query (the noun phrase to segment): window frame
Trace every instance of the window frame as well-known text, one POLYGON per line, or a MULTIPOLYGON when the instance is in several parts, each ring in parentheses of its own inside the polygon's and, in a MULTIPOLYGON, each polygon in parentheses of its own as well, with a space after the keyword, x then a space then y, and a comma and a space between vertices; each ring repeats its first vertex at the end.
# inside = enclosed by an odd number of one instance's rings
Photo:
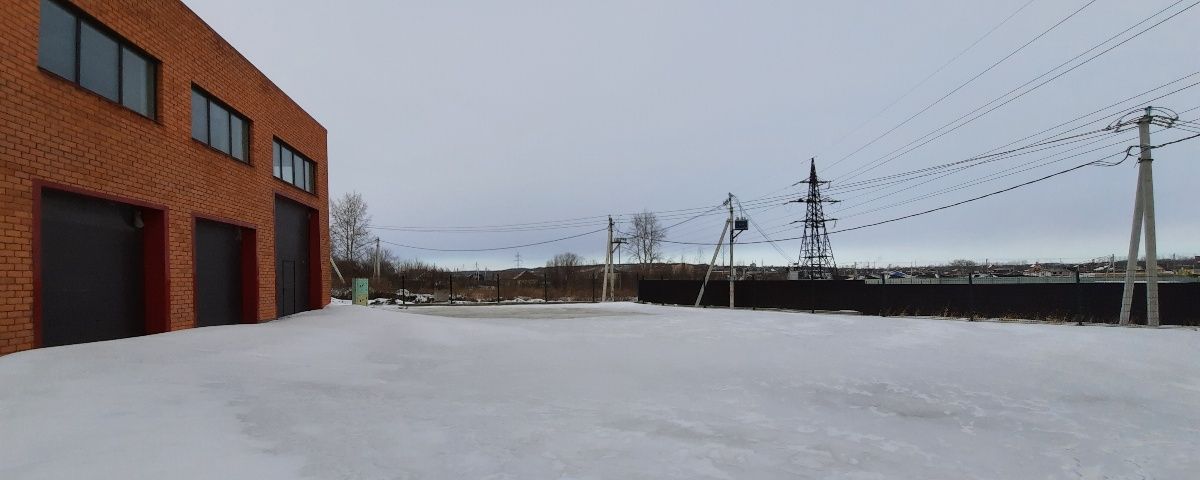
POLYGON ((317 164, 307 156, 299 152, 288 143, 274 136, 272 150, 279 149, 280 168, 276 171, 274 163, 272 174, 273 178, 311 195, 319 196, 315 179, 317 175, 317 164), (291 160, 292 179, 286 179, 282 177, 283 164, 286 160, 291 160), (301 183, 296 183, 297 176, 306 180, 301 183), (300 169, 296 168, 299 163, 300 169))
MULTIPOLYGON (((253 166, 251 148, 251 131, 254 123, 246 116, 198 85, 193 82, 189 94, 189 108, 195 108, 191 101, 193 95, 199 95, 204 101, 204 117, 203 121, 206 140, 202 140, 195 137, 192 132, 193 125, 189 125, 189 137, 194 141, 202 144, 209 149, 244 165, 253 166), (214 104, 225 111, 230 119, 226 124, 227 136, 229 140, 229 152, 217 148, 212 141, 212 108, 214 104), (244 139, 233 139, 233 121, 235 117, 241 121, 244 139), (241 142, 244 159, 233 155, 235 141, 241 142)), ((195 121, 194 112, 189 112, 189 122, 195 121)))
MULTIPOLYGON (((74 18, 73 78, 68 78, 41 65, 41 59, 37 59, 37 69, 68 82, 108 102, 116 104, 145 118, 158 122, 161 61, 78 7, 62 0, 41 0, 55 5, 74 18), (84 23, 97 32, 113 40, 117 45, 116 81, 116 100, 112 99, 100 92, 91 89, 83 85, 81 80, 82 58, 82 27, 84 23), (153 88, 148 89, 150 107, 146 113, 141 112, 124 103, 124 53, 126 49, 147 62, 149 76, 153 81, 153 88)), ((43 19, 39 1, 39 29, 43 19)), ((39 30, 39 56, 40 52, 41 33, 39 30)))

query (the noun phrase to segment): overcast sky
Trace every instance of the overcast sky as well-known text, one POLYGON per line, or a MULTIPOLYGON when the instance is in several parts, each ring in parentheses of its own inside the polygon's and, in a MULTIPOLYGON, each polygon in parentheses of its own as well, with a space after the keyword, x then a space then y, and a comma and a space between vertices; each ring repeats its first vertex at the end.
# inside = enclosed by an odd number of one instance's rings
MULTIPOLYGON (((768 197, 801 192, 789 186, 806 176, 810 156, 843 203, 827 207, 837 230, 894 218, 987 193, 1123 151, 1132 132, 1115 133, 998 160, 948 176, 838 193, 839 185, 966 159, 1200 71, 1199 6, 979 119, 895 159, 889 155, 1176 2, 1172 0, 1100 0, 901 127, 863 147, 1086 4, 1085 0, 1033 0, 978 1, 647 1, 439 2, 290 0, 185 0, 189 6, 329 129, 330 196, 356 190, 366 197, 375 225, 406 227, 505 225, 583 218, 566 228, 474 233, 378 231, 384 242, 445 249, 503 247, 581 234, 604 227, 603 215, 717 206, 730 191, 747 207, 746 213, 772 238, 798 237, 787 223, 803 217, 803 206, 768 197), (925 83, 920 82, 1014 12, 1014 17, 925 83), (923 199, 876 210, 997 174, 1014 174, 923 199), (855 176, 854 170, 880 160, 889 161, 855 176)), ((940 263, 956 258, 1078 261, 1126 252, 1137 163, 1129 161, 1117 167, 1090 167, 974 203, 891 224, 830 235, 837 263, 940 263)), ((1200 254, 1197 196, 1200 185, 1199 139, 1155 151, 1159 254, 1200 254)), ((391 246, 399 257, 433 261, 452 268, 513 267, 517 250, 471 253, 434 252, 391 246)), ((599 233, 519 250, 524 266, 543 264, 554 253, 567 251, 602 260, 604 236, 599 233)), ((1200 74, 1022 143, 1101 128, 1145 100, 1200 81, 1200 74)), ((794 263, 801 242, 783 241, 778 252, 768 244, 737 246, 737 262, 794 263)), ((724 222, 717 212, 672 228, 668 240, 712 243, 724 222)), ((1200 106, 1199 85, 1153 102, 1180 112, 1200 106)), ((711 248, 669 244, 667 255, 692 261, 711 255, 711 248)), ((1123 39, 1194 3, 1187 0, 1126 34, 1123 39)), ((1191 135, 1177 129, 1154 134, 1155 144, 1191 135)), ((661 214, 668 226, 699 211, 661 214)), ((754 228, 739 239, 750 242, 764 238, 754 228)), ((1200 107, 1181 117, 1200 119, 1200 107)))

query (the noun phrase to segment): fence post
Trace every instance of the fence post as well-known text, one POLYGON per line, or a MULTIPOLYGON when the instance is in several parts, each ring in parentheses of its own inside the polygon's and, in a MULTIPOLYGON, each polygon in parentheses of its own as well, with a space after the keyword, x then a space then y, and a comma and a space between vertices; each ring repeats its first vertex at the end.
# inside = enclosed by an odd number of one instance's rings
POLYGON ((454 292, 453 287, 453 276, 452 272, 448 272, 449 282, 449 290, 448 303, 452 305, 453 303, 453 296, 454 292))
POLYGON ((591 276, 591 284, 592 302, 595 304, 596 300, 595 281, 596 277, 595 273, 593 272, 591 276))
POLYGON ((544 301, 549 304, 548 289, 548 271, 543 273, 543 279, 544 301))
POLYGON ((973 280, 973 273, 968 272, 968 299, 969 321, 974 321, 975 317, 975 304, 974 300, 975 292, 973 280))
POLYGON ((495 273, 496 287, 496 302, 498 305, 501 301, 500 286, 500 278, 498 272, 496 275, 495 273))
POLYGON ((880 294, 879 298, 880 302, 879 310, 880 316, 887 317, 888 296, 888 292, 886 288, 886 284, 887 272, 881 272, 880 279, 881 283, 880 294))
POLYGON ((1076 267, 1074 274, 1076 286, 1075 290, 1076 290, 1075 314, 1075 318, 1078 324, 1082 326, 1084 317, 1083 312, 1083 288, 1081 280, 1081 276, 1078 267, 1076 267))
POLYGON ((816 280, 810 277, 809 281, 810 299, 810 313, 815 314, 816 298, 816 280))
POLYGON ((406 302, 405 297, 409 293, 406 289, 406 278, 403 274, 401 277, 401 291, 405 293, 401 297, 402 302, 402 306, 406 306, 406 302))

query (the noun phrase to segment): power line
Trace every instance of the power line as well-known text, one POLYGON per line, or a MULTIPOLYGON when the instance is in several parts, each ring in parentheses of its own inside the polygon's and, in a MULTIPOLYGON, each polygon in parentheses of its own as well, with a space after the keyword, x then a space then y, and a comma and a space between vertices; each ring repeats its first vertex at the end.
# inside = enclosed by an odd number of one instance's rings
MULTIPOLYGON (((835 186, 831 191, 845 192, 889 186, 914 180, 939 173, 944 169, 973 162, 987 163, 996 160, 1001 156, 1026 149, 1068 141, 1090 132, 1069 137, 1044 139, 1031 144, 1001 152, 996 151, 1103 112, 1133 100, 1199 75, 1199 70, 1148 90, 1013 141, 977 156, 945 164, 835 186)), ((541 231, 591 227, 603 222, 604 216, 590 216, 555 220, 520 223, 466 226, 408 226, 368 225, 372 230, 414 233, 497 233, 541 231)), ((698 211, 702 213, 686 218, 688 222, 704 216, 720 215, 720 212, 713 213, 720 205, 706 207, 696 207, 652 212, 664 219, 683 218, 698 211)), ((791 194, 765 196, 745 201, 744 209, 769 211, 787 204, 781 200, 791 198, 791 194)), ((1148 100, 1152 102, 1198 86, 1200 82, 1194 82, 1148 100)), ((1187 132, 1195 122, 1181 121, 1184 125, 1176 126, 1187 132)))
POLYGON ((931 79, 971 50, 1035 1, 1036 0, 1029 0, 1002 20, 965 48, 960 51, 955 55, 925 77, 903 94, 888 104, 871 117, 838 138, 833 145, 837 145, 863 127, 877 119, 884 113, 901 101, 906 98, 931 79))
MULTIPOLYGON (((1037 160, 1026 163, 963 183, 959 185, 902 201, 853 214, 843 216, 843 218, 850 218, 911 203, 967 188, 990 181, 1010 176, 1059 162, 1116 146, 1128 141, 1127 139, 1116 142, 1066 157, 1015 171, 1013 170, 1039 162, 1037 160)), ((886 197, 885 195, 834 212, 839 213, 886 197)))
MULTIPOLYGON (((1131 140, 1125 139, 1096 148, 1047 162, 1044 161, 1066 152, 1102 142, 1096 141, 1089 142, 1084 145, 1045 157, 1018 165, 987 175, 968 180, 956 186, 947 188, 924 195, 861 212, 843 216, 843 219, 862 215, 930 198, 966 188, 1031 170, 1119 145, 1131 140), (1040 164, 1018 170, 1020 168, 1039 163, 1040 164)), ((889 196, 897 192, 894 191, 839 210, 835 213, 843 212, 889 196)), ((1105 164, 1097 162, 1092 163, 1104 166, 1111 166, 1115 164, 1105 164)), ((933 180, 942 178, 956 172, 950 172, 933 180)), ((1195 107, 1184 111, 1185 113, 1199 108, 1195 107)), ((1166 131, 1166 127, 1157 131, 1166 131)), ((1129 157, 1128 149, 1125 155, 1129 157)))
MULTIPOLYGON (((843 192, 861 190, 868 188, 877 188, 906 182, 941 173, 941 168, 974 160, 980 158, 985 158, 986 154, 965 160, 911 171, 871 180, 866 180, 849 184, 852 187, 858 185, 907 175, 911 175, 910 177, 888 182, 874 187, 863 186, 849 189, 846 185, 834 188, 834 190, 843 192), (926 171, 930 172, 919 175, 913 174, 926 171)), ((1094 115, 1120 105, 1128 101, 1167 87, 1199 74, 1200 72, 1194 72, 1146 91, 1054 126, 997 148, 1005 148, 1019 141, 1025 140, 1094 115)), ((987 159, 987 160, 956 168, 947 173, 941 174, 933 181, 969 168, 1000 160, 1006 158, 1010 158, 1056 147, 1048 147, 1013 155, 1008 155, 1004 157, 987 159)), ((1144 102, 1153 102, 1199 85, 1199 81, 1174 90, 1144 102)), ((1066 143, 1074 143, 1085 140, 1079 136, 1105 130, 1099 130, 1060 139, 1046 140, 1034 144, 1033 146, 1079 137, 1082 139, 1066 143)), ((900 190, 894 190, 877 198, 841 209, 844 210, 877 200, 895 193, 900 190)), ((1030 147, 1026 146, 1008 151, 1010 152, 1030 147)), ((776 233, 790 229, 784 228, 776 231, 776 233)), ((1197 109, 1195 107, 1184 111, 1186 112, 1197 109)), ((1093 144, 1098 142, 1087 142, 1093 144)))
MULTIPOLYGON (((576 219, 554 220, 537 222, 467 226, 414 226, 368 225, 367 228, 380 231, 390 231, 410 233, 495 233, 541 231, 591 227, 607 221, 576 221, 580 219, 589 219, 598 217, 580 217, 576 219)), ((713 212, 722 205, 684 209, 655 211, 648 211, 661 220, 687 218, 676 225, 682 224, 701 217, 719 214, 713 212)), ((790 195, 780 195, 748 201, 750 209, 772 208, 783 204, 782 200, 790 197, 790 195)), ((619 214, 618 217, 638 215, 645 212, 619 214)))
MULTIPOLYGON (((940 173, 943 169, 962 164, 968 164, 954 169, 953 173, 1003 159, 1050 149, 1055 147, 1048 147, 1013 155, 1006 154, 1033 147, 1070 140, 1105 130, 1096 130, 1068 137, 1043 139, 1032 144, 1002 152, 996 151, 1044 134, 1048 132, 1120 106, 1130 101, 1168 87, 1200 74, 1200 70, 1183 76, 1150 89, 1058 124, 992 149, 982 154, 963 160, 886 176, 868 180, 863 180, 833 187, 831 191, 846 192, 883 187, 904 183, 940 173), (993 157, 993 155, 1006 155, 1003 157, 993 157)), ((1195 82, 1142 102, 1147 103, 1159 100, 1200 85, 1200 82, 1195 82)), ((1083 127, 1077 127, 1062 133, 1078 130, 1083 127)), ((1083 139, 1066 142, 1076 143, 1083 139)))
MULTIPOLYGON (((1116 156, 1112 155, 1104 158, 1082 164, 1007 188, 954 203, 895 218, 854 227, 829 231, 830 234, 840 233, 872 227, 928 214, 969 203, 1010 191, 1039 182, 1089 166, 1101 164, 1102 160, 1116 156)), ((501 247, 461 249, 448 249, 416 246, 381 240, 382 243, 405 248, 443 252, 475 252, 509 250, 558 242, 598 233, 606 229, 600 229, 569 236, 542 241, 501 247)), ((786 259, 786 253, 778 246, 777 242, 796 240, 804 237, 795 237, 773 240, 757 223, 752 221, 755 227, 765 240, 761 241, 743 241, 742 244, 754 244, 769 243, 786 259)), ((1160 148, 1180 143, 1200 137, 1200 133, 1151 147, 1160 148)), ((977 181, 972 184, 959 186, 950 190, 911 200, 907 203, 981 183, 977 181)), ((664 243, 691 245, 711 245, 710 243, 694 242, 683 242, 663 239, 664 243)), ((701 217, 710 212, 704 212, 665 228, 668 229, 701 217)), ((746 210, 738 200, 739 209, 746 210)), ((1009 176, 1018 172, 1013 172, 1000 177, 1009 176)), ((1185 111, 1186 112, 1200 108, 1196 107, 1185 111)), ((715 210, 718 206, 709 209, 715 210)), ((1068 158, 1083 154, 1078 154, 1068 158)))
POLYGON ((975 75, 917 112, 840 159, 831 164, 826 168, 831 168, 861 151, 896 130, 905 125, 917 117, 940 103, 955 93, 964 88, 985 74, 992 70, 1036 41, 1049 33, 1097 1, 1090 0, 1048 28, 975 75))
POLYGON ((874 179, 851 183, 831 188, 830 192, 849 192, 882 187, 910 181, 941 173, 945 170, 955 166, 951 173, 1005 159, 1057 148, 1062 146, 1080 142, 1099 136, 1105 136, 1106 132, 1103 128, 1079 134, 1036 143, 1000 152, 976 156, 966 159, 881 177, 874 179))
MULTIPOLYGON (((950 204, 907 215, 886 220, 839 230, 832 231, 830 234, 834 234, 862 229, 894 222, 928 214, 962 205, 993 196, 1020 188, 1080 169, 1085 167, 1094 165, 1097 162, 1088 162, 1029 181, 996 191, 950 204)), ((1116 155, 1112 155, 1104 158, 1110 158, 1116 155)))
MULTIPOLYGON (((791 257, 784 252, 782 248, 766 234, 756 221, 743 209, 743 213, 747 218, 749 222, 763 238, 767 240, 770 244, 785 260, 785 262, 791 262, 791 257)), ((741 202, 735 196, 735 200, 741 209, 741 202)))
POLYGON ((879 167, 959 129, 1024 96, 1111 51, 1140 36, 1196 6, 1200 1, 1194 3, 1180 10, 1108 48, 1020 93, 961 123, 963 119, 974 114, 1063 67, 1094 50, 1130 31, 1184 1, 1180 0, 1167 7, 1145 18, 1120 32, 1023 84, 944 125, 862 167, 852 170, 839 178, 852 178, 879 167), (953 125, 949 130, 941 131, 953 125), (896 154, 900 149, 905 151, 896 154), (931 138, 928 136, 937 134, 931 138))
POLYGON ((507 250, 540 245, 558 242, 581 237, 605 231, 608 227, 591 231, 569 236, 548 240, 518 245, 514 245, 502 247, 486 248, 456 249, 449 249, 425 247, 403 244, 382 240, 381 242, 391 245, 405 248, 429 251, 446 252, 478 252, 507 250))
MULTIPOLYGON (((947 209, 1013 190, 1086 167, 1093 165, 1099 161, 1117 156, 1114 154, 1097 160, 1079 165, 1030 181, 1000 190, 961 201, 927 210, 886 220, 858 226, 830 231, 829 234, 842 233, 876 226, 912 218, 947 209)), ((686 242, 663 240, 665 242, 681 244, 705 245, 698 242, 686 242)), ((791 237, 777 240, 778 241, 788 241, 799 240, 804 237, 791 237)), ((764 241, 749 241, 741 243, 746 244, 768 243, 764 241)))
MULTIPOLYGON (((1008 154, 1009 151, 998 151, 1032 138, 1042 136, 1046 133, 1057 130, 1057 129, 1074 123, 1086 119, 1098 114, 1103 113, 1110 109, 1122 106, 1122 104, 1135 100, 1140 97, 1152 94, 1157 91, 1168 88, 1168 86, 1176 84, 1199 75, 1200 71, 1196 71, 1170 81, 1134 95, 1127 97, 1103 107, 1098 108, 1069 120, 1061 122, 1056 125, 1044 128, 1037 132, 1032 133, 1027 136, 1016 139, 1006 144, 998 146, 995 148, 973 157, 967 158, 963 161, 951 162, 942 166, 938 166, 914 170, 905 173, 883 176, 879 178, 868 180, 861 180, 848 185, 855 186, 872 184, 872 182, 878 182, 893 179, 897 176, 923 172, 928 169, 946 168, 957 164, 980 160, 980 158, 988 158, 997 155, 1001 155, 1008 154)), ((1196 85, 1200 85, 1200 81, 1192 84, 1185 85, 1180 88, 1166 92, 1162 95, 1157 96, 1141 102, 1143 103, 1154 102, 1166 97, 1177 94, 1182 91, 1194 88, 1196 85)), ((1050 137, 1046 137, 1041 140, 1037 140, 1034 144, 1022 146, 1011 151, 1032 148, 1035 146, 1057 142, 1061 142, 1067 139, 1057 139, 1050 137)), ((832 191, 844 192, 849 191, 863 190, 863 188, 852 188, 852 190, 846 190, 847 185, 841 185, 832 188, 832 191)), ((1144 23, 1149 19, 1157 16, 1171 6, 1138 23, 1123 31, 1121 33, 1134 29, 1138 25, 1144 23)), ((918 179, 929 175, 920 175, 910 179, 906 179, 903 181, 887 182, 889 183, 883 186, 899 184, 899 182, 909 181, 918 179)), ((787 203, 780 203, 770 206, 764 211, 778 208, 787 203)), ((1080 127, 1076 127, 1059 134, 1065 134, 1070 131, 1079 130, 1080 127)), ((1032 80, 1024 85, 1018 86, 1014 91, 1033 82, 1032 80)), ((779 191, 786 190, 787 187, 768 193, 768 195, 779 191)), ((1098 47, 1099 46, 1084 51, 1085 54, 1098 47)), ((783 216, 773 217, 773 221, 778 220, 783 216)), ((779 196, 772 199, 785 198, 789 196, 779 196)), ((755 200, 746 200, 746 203, 755 202, 755 200)), ((1179 4, 1182 0, 1175 2, 1172 6, 1179 4)), ((1181 127, 1181 130, 1187 131, 1187 127, 1181 127)), ((1048 73, 1058 69, 1057 68, 1052 68, 1048 73)), ((1074 56, 1077 60, 1082 54, 1074 56)), ((1193 124, 1197 127, 1200 127, 1200 124, 1193 124)), ((1101 46, 1108 41, 1100 43, 1101 46)), ((999 98, 1009 95, 1007 94, 999 98)), ((977 107, 976 112, 979 112, 977 107)), ((1039 151, 1046 149, 1039 149, 1039 151)), ((1046 76, 1044 75, 1037 78, 1046 76)), ((1117 34, 1119 37, 1121 34, 1117 34)))
POLYGON ((1190 140, 1200 137, 1200 133, 1197 134, 1161 144, 1157 145, 1150 146, 1151 149, 1156 149, 1160 148, 1179 143, 1190 140))
MULTIPOLYGON (((1125 154, 1122 152, 1104 157, 1049 174, 1042 177, 985 194, 949 204, 902 216, 858 226, 830 231, 829 234, 841 233, 863 229, 895 222, 920 216, 959 206, 1004 193, 1037 183, 1087 167, 1100 165, 1111 166, 1116 164, 1104 164, 1103 160, 1125 154)), ((1164 147, 1200 137, 1200 135, 1195 135, 1166 143, 1154 147, 1164 147)), ((708 243, 675 241, 671 240, 661 240, 667 243, 690 245, 709 245, 708 243)), ((792 237, 774 240, 779 242, 799 240, 804 237, 792 237)), ((746 241, 741 244, 751 244, 768 243, 767 241, 746 241)))

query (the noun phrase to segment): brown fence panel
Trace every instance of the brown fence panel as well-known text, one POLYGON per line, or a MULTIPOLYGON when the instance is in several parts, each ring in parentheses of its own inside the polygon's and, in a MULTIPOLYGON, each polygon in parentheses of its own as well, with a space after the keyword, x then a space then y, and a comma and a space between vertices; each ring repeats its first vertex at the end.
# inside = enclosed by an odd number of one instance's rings
MULTIPOLYGON (((1019 318, 1113 323, 1117 321, 1123 288, 1122 283, 912 284, 867 284, 861 281, 799 281, 752 280, 735 282, 736 305, 740 307, 831 311, 848 310, 874 315, 928 315, 997 318, 1019 318)), ((1160 316, 1164 325, 1200 325, 1200 283, 1160 283, 1160 316)), ((641 280, 638 284, 639 301, 664 304, 693 305, 700 288, 700 280, 641 280)), ((702 306, 728 306, 728 281, 710 281, 701 302, 702 306)), ((1132 317, 1135 323, 1145 323, 1145 284, 1138 284, 1135 289, 1132 317)))

